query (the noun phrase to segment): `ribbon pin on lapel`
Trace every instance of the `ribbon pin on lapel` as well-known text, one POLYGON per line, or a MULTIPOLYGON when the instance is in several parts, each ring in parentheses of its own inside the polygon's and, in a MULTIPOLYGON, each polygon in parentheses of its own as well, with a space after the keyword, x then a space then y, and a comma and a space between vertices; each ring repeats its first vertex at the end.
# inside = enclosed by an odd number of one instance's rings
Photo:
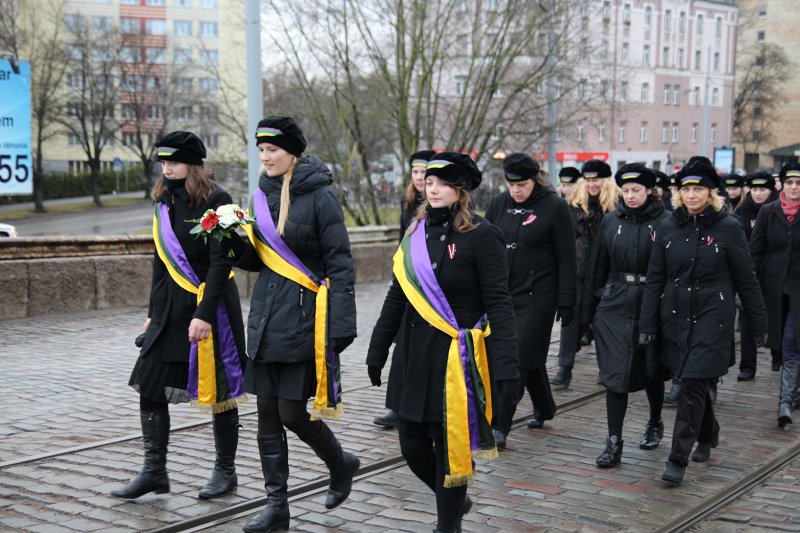
POLYGON ((522 222, 522 226, 527 226, 533 223, 537 218, 537 216, 533 214, 531 214, 522 222))
POLYGON ((448 253, 450 259, 453 260, 456 252, 456 245, 457 244, 454 243, 447 245, 448 253))

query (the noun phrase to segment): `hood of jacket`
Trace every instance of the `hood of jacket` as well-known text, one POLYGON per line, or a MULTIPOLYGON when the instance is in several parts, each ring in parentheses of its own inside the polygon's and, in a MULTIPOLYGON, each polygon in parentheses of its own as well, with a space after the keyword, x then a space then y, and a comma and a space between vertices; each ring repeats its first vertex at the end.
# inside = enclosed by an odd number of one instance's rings
MULTIPOLYGON (((333 181, 333 177, 329 169, 321 159, 314 155, 305 155, 298 162, 292 175, 290 186, 290 191, 292 195, 299 195, 306 194, 326 185, 330 185, 333 181)), ((259 181, 259 187, 267 195, 276 194, 280 194, 282 183, 282 176, 278 177, 269 177, 266 173, 262 172, 259 181)))
POLYGON ((680 227, 690 223, 694 224, 699 223, 705 226, 710 226, 718 220, 723 218, 729 214, 726 208, 716 212, 711 205, 708 205, 704 210, 704 211, 696 215, 690 215, 685 206, 682 206, 671 213, 680 227))
POLYGON ((621 199, 616 212, 617 218, 626 218, 636 222, 640 222, 658 218, 665 210, 665 204, 660 200, 655 200, 648 198, 645 204, 637 208, 629 208, 621 199))

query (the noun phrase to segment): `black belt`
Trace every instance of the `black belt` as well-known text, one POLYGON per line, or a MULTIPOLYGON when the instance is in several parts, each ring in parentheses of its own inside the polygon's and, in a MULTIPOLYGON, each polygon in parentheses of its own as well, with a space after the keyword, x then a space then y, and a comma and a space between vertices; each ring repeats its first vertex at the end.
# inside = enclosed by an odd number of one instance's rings
POLYGON ((609 280, 611 280, 623 283, 634 284, 644 284, 646 281, 646 274, 619 272, 613 272, 609 274, 609 280))

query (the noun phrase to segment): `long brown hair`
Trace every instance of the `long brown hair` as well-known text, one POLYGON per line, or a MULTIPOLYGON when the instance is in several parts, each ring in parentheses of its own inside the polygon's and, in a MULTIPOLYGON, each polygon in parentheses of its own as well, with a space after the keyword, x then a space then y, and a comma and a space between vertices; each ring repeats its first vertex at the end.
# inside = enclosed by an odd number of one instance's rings
MULTIPOLYGON (((474 221, 474 214, 471 204, 471 195, 468 191, 458 186, 451 186, 459 192, 459 198, 452 208, 454 212, 453 217, 453 229, 458 233, 466 233, 473 230, 479 226, 474 221)), ((417 211, 415 222, 409 229, 409 232, 413 232, 420 220, 426 216, 426 211, 429 204, 427 198, 425 198, 417 211)))
MULTIPOLYGON (((216 187, 213 172, 202 165, 187 164, 188 170, 185 188, 189 197, 189 205, 194 208, 202 206, 208 199, 216 187)), ((157 179, 151 191, 151 198, 155 203, 165 193, 167 189, 163 179, 157 179)))
POLYGON ((414 206, 416 202, 417 190, 414 185, 413 180, 410 180, 407 188, 404 194, 403 201, 403 207, 408 208, 414 206))

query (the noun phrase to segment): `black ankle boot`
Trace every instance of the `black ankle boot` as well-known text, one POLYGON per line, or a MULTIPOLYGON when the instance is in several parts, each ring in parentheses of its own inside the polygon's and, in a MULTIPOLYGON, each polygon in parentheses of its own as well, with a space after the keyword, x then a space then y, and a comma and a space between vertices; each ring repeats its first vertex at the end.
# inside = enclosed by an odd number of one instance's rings
POLYGON ((257 436, 259 452, 267 495, 267 505, 257 518, 245 525, 243 529, 246 533, 264 533, 279 530, 285 530, 289 528, 290 516, 287 493, 289 488, 287 482, 289 473, 288 460, 288 451, 285 431, 278 434, 262 435, 257 436))
POLYGON ((534 429, 543 428, 545 420, 541 416, 538 412, 534 411, 532 418, 527 422, 527 427, 530 429, 534 429))
POLYGON ((325 504, 326 509, 333 509, 345 501, 349 495, 352 487, 352 481, 358 470, 360 463, 359 459, 351 453, 343 451, 337 439, 328 426, 322 423, 320 432, 317 436, 305 441, 312 449, 326 464, 330 472, 330 483, 325 504))
POLYGON ((662 479, 673 486, 677 486, 680 485, 683 479, 685 471, 685 466, 678 461, 668 460, 666 464, 666 467, 662 475, 662 479))
POLYGON ((210 499, 222 496, 235 489, 239 483, 235 470, 235 457, 238 444, 239 423, 238 408, 229 411, 213 415, 213 426, 216 457, 214 469, 209 480, 199 493, 199 499, 210 499))
POLYGON ((559 369, 556 375, 551 381, 551 384, 559 386, 567 387, 570 385, 572 377, 572 368, 565 366, 559 366, 559 369))
POLYGON ((712 446, 711 442, 698 442, 694 452, 691 457, 691 460, 695 462, 705 462, 709 460, 712 446))
POLYGON ((472 499, 467 495, 464 502, 461 515, 457 521, 455 525, 455 533, 462 533, 462 521, 464 516, 469 513, 473 505, 472 499))
POLYGON ((672 379, 672 387, 670 391, 665 395, 664 400, 664 405, 677 405, 678 401, 678 397, 680 392, 681 386, 681 381, 678 379, 672 379))
POLYGON ((607 468, 615 466, 621 462, 621 456, 624 442, 617 435, 612 435, 607 439, 606 448, 597 459, 596 462, 597 466, 601 468, 607 468))
POLYGON ((650 450, 656 449, 663 438, 664 428, 663 420, 659 419, 658 422, 649 421, 646 427, 643 435, 640 441, 639 449, 650 450))
POLYGON ((496 444, 497 450, 501 451, 505 449, 507 444, 506 435, 501 431, 497 429, 492 429, 493 436, 496 444))
POLYGON ((398 419, 397 414, 392 410, 390 408, 387 412, 373 419, 374 424, 388 429, 392 429, 396 427, 398 419))
POLYGON ((144 465, 139 475, 129 482, 127 486, 112 491, 111 495, 118 498, 134 499, 151 492, 158 494, 169 492, 169 481, 166 469, 166 459, 169 436, 170 418, 168 410, 164 409, 154 411, 141 411, 140 416, 143 436, 144 458, 144 465))

